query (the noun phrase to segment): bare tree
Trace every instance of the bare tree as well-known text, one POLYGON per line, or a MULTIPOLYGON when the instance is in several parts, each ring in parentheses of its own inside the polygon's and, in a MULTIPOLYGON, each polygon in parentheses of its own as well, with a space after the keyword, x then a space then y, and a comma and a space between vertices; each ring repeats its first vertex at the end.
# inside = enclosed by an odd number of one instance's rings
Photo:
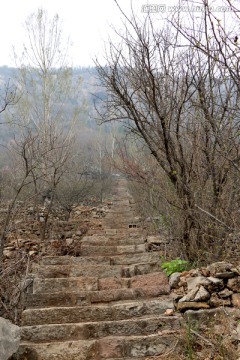
POLYGON ((39 140, 37 136, 33 136, 31 132, 28 132, 22 139, 17 141, 15 140, 10 143, 9 154, 9 158, 13 160, 13 165, 12 170, 9 177, 8 186, 10 185, 10 189, 12 194, 10 201, 8 205, 7 213, 1 230, 0 243, 0 262, 2 267, 2 260, 4 247, 6 240, 8 234, 12 226, 12 222, 16 215, 17 209, 17 202, 21 193, 27 187, 32 183, 32 178, 31 173, 37 168, 42 155, 38 152, 39 144, 39 140))
POLYGON ((11 84, 10 80, 9 80, 2 91, 0 91, 0 114, 4 112, 8 107, 16 104, 18 100, 17 92, 17 88, 15 85, 11 84))
POLYGON ((44 220, 42 223, 42 239, 46 238, 45 237, 48 219, 54 200, 55 192, 61 178, 66 170, 66 165, 71 157, 71 146, 74 141, 72 133, 72 128, 77 118, 79 109, 76 107, 70 110, 66 108, 66 104, 70 97, 74 95, 79 85, 78 81, 73 84, 71 68, 67 64, 67 49, 62 44, 63 39, 60 20, 57 14, 53 18, 49 18, 46 11, 39 9, 37 12, 32 14, 26 21, 26 30, 28 37, 28 42, 24 46, 23 57, 17 60, 20 64, 19 81, 20 85, 24 91, 24 95, 19 103, 18 112, 20 129, 24 132, 26 128, 31 130, 38 136, 41 149, 38 150, 42 154, 37 171, 42 173, 41 181, 36 181, 36 171, 31 172, 34 182, 36 195, 42 193, 43 197, 49 201, 45 202, 44 220), (62 122, 68 123, 67 128, 63 129, 62 122))
POLYGON ((233 81, 225 78, 221 64, 214 62, 212 57, 206 57, 189 43, 184 42, 181 33, 176 26, 175 30, 168 25, 163 28, 158 27, 149 14, 141 23, 133 14, 132 18, 125 16, 124 31, 117 33, 121 43, 111 42, 107 56, 107 65, 103 66, 97 62, 99 75, 109 97, 99 113, 102 122, 115 120, 124 122, 131 132, 143 140, 161 168, 165 173, 176 195, 173 206, 178 209, 178 218, 182 225, 181 230, 178 235, 184 253, 189 259, 205 258, 210 246, 220 246, 218 239, 225 239, 228 232, 235 228, 233 202, 238 200, 239 196, 234 179, 235 173, 229 161, 223 155, 223 151, 233 158, 237 157, 238 149, 232 139, 237 136, 239 112, 238 106, 239 92, 233 81))

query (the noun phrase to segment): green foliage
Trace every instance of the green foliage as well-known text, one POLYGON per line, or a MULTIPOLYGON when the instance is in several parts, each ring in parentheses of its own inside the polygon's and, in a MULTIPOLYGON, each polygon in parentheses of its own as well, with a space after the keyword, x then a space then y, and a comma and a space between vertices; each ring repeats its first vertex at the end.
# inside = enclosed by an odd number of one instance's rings
POLYGON ((185 260, 179 259, 181 258, 177 258, 169 261, 164 261, 161 265, 161 266, 165 273, 169 276, 175 272, 180 272, 186 270, 189 266, 189 262, 185 260))

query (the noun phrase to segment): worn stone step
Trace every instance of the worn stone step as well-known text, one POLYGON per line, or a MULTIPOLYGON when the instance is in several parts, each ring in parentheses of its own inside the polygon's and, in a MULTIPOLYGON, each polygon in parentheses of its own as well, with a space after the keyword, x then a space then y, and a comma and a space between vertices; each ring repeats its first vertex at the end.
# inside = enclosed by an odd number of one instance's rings
MULTIPOLYGON (((140 222, 141 217, 135 215, 137 214, 131 209, 128 211, 127 211, 123 209, 115 208, 108 212, 105 217, 102 218, 102 223, 105 224, 108 222, 112 221, 112 223, 117 224, 121 222, 128 223, 140 222)), ((110 224, 111 226, 109 227, 114 227, 110 224)))
POLYGON ((85 257, 61 256, 46 256, 42 258, 41 264, 46 265, 64 265, 79 264, 86 265, 105 264, 110 264, 110 257, 108 256, 101 256, 85 257))
POLYGON ((180 326, 180 322, 178 316, 155 316, 153 317, 145 316, 132 319, 122 320, 114 320, 97 322, 95 321, 84 323, 65 324, 62 321, 61 324, 52 324, 21 327, 21 337, 22 341, 30 341, 36 343, 41 342, 58 341, 81 340, 93 339, 111 336, 121 336, 144 335, 156 334, 163 331, 165 332, 171 330, 179 330, 180 326))
MULTIPOLYGON (((134 234, 134 235, 138 235, 138 236, 142 234, 142 232, 140 228, 133 228, 124 227, 120 228, 104 228, 103 231, 106 235, 112 236, 113 235, 117 235, 126 236, 134 234)), ((94 233, 93 233, 94 235, 96 234, 94 233)))
POLYGON ((42 306, 49 307, 56 306, 60 307, 81 305, 103 303, 111 303, 115 301, 130 300, 151 298, 155 298, 164 295, 169 294, 168 289, 164 288, 154 287, 150 287, 145 289, 123 289, 111 290, 111 294, 109 294, 109 290, 103 290, 98 292, 94 291, 69 292, 66 294, 65 292, 47 293, 29 294, 26 301, 26 305, 30 308, 41 308, 42 306))
POLYGON ((89 277, 96 277, 100 278, 105 277, 122 277, 122 265, 111 265, 107 264, 107 265, 102 264, 90 265, 85 264, 83 265, 79 264, 73 265, 40 265, 38 269, 38 278, 60 278, 89 277))
POLYGON ((96 277, 80 277, 76 278, 61 278, 45 279, 37 278, 34 280, 33 287, 33 292, 34 294, 45 293, 53 293, 65 291, 71 291, 69 292, 80 291, 97 291, 98 289, 98 278, 96 277))
MULTIPOLYGON (((169 286, 166 274, 161 271, 147 273, 130 277, 131 275, 131 267, 128 267, 123 275, 127 275, 129 277, 127 278, 112 277, 104 278, 85 276, 62 278, 35 278, 33 285, 33 293, 36 294, 42 293, 71 292, 76 292, 85 291, 96 292, 95 297, 97 298, 97 293, 99 289, 99 295, 101 299, 102 291, 108 291, 107 299, 116 294, 112 291, 122 290, 124 291, 131 290, 128 288, 141 289, 146 289, 152 287, 164 291, 169 291, 169 286)), ((140 265, 138 266, 132 266, 133 272, 137 269, 147 270, 151 270, 151 267, 145 268, 140 265)), ((91 302, 93 297, 95 296, 91 296, 91 302)))
POLYGON ((134 245, 143 244, 145 241, 144 237, 138 236, 140 237, 131 237, 133 238, 127 237, 122 239, 122 235, 120 239, 115 239, 110 237, 102 236, 86 236, 81 240, 81 244, 95 246, 119 246, 134 245))
POLYGON ((109 256, 87 256, 81 257, 63 256, 59 256, 55 257, 49 256, 44 257, 41 262, 44 265, 70 265, 74 264, 91 265, 97 264, 126 265, 130 265, 139 263, 144 262, 144 263, 151 262, 160 261, 160 257, 158 252, 144 252, 146 253, 128 254, 124 254, 109 256))
POLYGON ((145 244, 134 245, 116 246, 102 246, 98 247, 84 244, 81 247, 81 255, 83 256, 90 255, 102 255, 106 254, 111 255, 121 254, 140 253, 145 252, 146 248, 145 244))
POLYGON ((107 217, 112 217, 114 220, 117 215, 120 217, 126 217, 124 218, 128 219, 132 218, 136 216, 134 209, 132 207, 127 209, 124 206, 118 207, 116 203, 116 207, 115 205, 111 207, 111 208, 107 213, 103 220, 107 217))
POLYGON ((124 219, 127 220, 132 218, 136 216, 135 213, 134 209, 132 205, 125 206, 121 205, 118 205, 117 202, 114 204, 113 204, 110 210, 103 219, 103 222, 106 218, 108 219, 112 218, 114 220, 120 220, 124 219), (118 217, 114 216, 117 215, 118 215, 118 217))
POLYGON ((128 254, 111 256, 110 261, 111 264, 114 265, 127 265, 136 264, 142 262, 146 263, 149 262, 153 262, 158 261, 160 264, 160 257, 158 252, 146 252, 144 253, 128 254))
POLYGON ((121 320, 128 319, 135 317, 140 317, 146 315, 162 315, 166 310, 174 307, 173 300, 165 296, 161 296, 161 298, 155 299, 151 299, 139 300, 139 298, 129 301, 121 301, 109 304, 93 304, 90 306, 77 306, 77 298, 78 294, 76 294, 76 302, 67 307, 56 307, 42 308, 40 307, 41 297, 39 299, 39 308, 29 308, 23 311, 22 318, 22 326, 28 326, 48 324, 73 323, 80 323, 80 322, 121 320))
POLYGON ((116 229, 123 228, 133 228, 138 229, 140 225, 139 220, 136 220, 132 219, 119 221, 117 220, 113 220, 110 218, 106 218, 108 219, 104 219, 104 220, 102 223, 103 227, 106 228, 116 229), (132 225, 136 225, 137 226, 132 226, 132 225))
POLYGON ((138 238, 136 239, 142 238, 146 238, 146 236, 142 231, 140 234, 140 231, 136 231, 136 233, 135 234, 132 230, 131 232, 128 231, 124 234, 117 234, 109 235, 108 238, 111 239, 119 240, 122 239, 129 239, 138 238))
POLYGON ((60 307, 82 305, 94 304, 99 303, 109 303, 121 301, 130 300, 150 298, 155 298, 161 295, 169 294, 169 287, 165 286, 160 288, 157 285, 156 287, 150 286, 152 287, 141 289, 143 288, 127 289, 112 289, 110 293, 109 290, 93 291, 70 291, 64 292, 60 291, 55 293, 43 293, 31 294, 29 293, 25 301, 28 308, 36 308, 57 306, 60 307))
POLYGON ((58 278, 81 277, 83 276, 88 277, 96 277, 100 278, 111 277, 123 277, 128 278, 136 275, 145 274, 153 272, 156 272, 160 270, 160 261, 155 261, 155 262, 130 265, 104 265, 106 264, 89 265, 78 263, 80 264, 66 265, 39 265, 37 274, 38 278, 58 278))
POLYGON ((85 291, 79 292, 78 293, 74 292, 66 291, 68 292, 45 293, 40 293, 34 294, 28 293, 25 299, 25 304, 28 309, 32 309, 46 307, 65 307, 78 306, 82 306, 91 305, 90 301, 89 292, 85 291))
POLYGON ((124 190, 123 192, 118 194, 114 200, 113 198, 113 205, 116 205, 118 207, 123 206, 127 208, 128 207, 130 203, 131 197, 127 196, 124 199, 124 190))
POLYGON ((97 340, 97 349, 100 359, 110 359, 108 358, 117 359, 125 359, 126 357, 139 359, 144 356, 161 355, 166 354, 169 350, 173 348, 174 344, 177 344, 177 341, 174 335, 169 334, 169 335, 132 336, 128 337, 108 337, 97 340))
POLYGON ((14 360, 51 360, 98 360, 99 358, 97 354, 98 350, 97 348, 98 344, 97 344, 96 340, 79 340, 77 341, 51 342, 43 344, 35 344, 28 342, 22 342, 16 355, 14 360))

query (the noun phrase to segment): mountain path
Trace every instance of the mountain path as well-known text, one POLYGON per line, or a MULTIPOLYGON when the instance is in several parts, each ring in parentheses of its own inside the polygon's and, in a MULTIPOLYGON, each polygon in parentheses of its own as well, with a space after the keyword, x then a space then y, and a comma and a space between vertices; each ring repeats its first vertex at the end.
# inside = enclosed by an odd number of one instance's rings
POLYGON ((166 309, 173 309, 173 301, 169 295, 170 291, 167 277, 161 270, 159 252, 147 252, 144 233, 136 216, 133 201, 127 189, 127 181, 121 177, 115 179, 115 185, 111 208, 103 220, 101 230, 93 231, 91 235, 86 235, 81 241, 81 253, 79 257, 63 256, 56 257, 45 256, 38 268, 31 292, 27 298, 27 306, 22 315, 21 344, 18 353, 18 360, 106 360, 133 359, 142 360, 157 355, 159 359, 174 348, 180 328, 180 321, 178 317, 165 315, 166 309))

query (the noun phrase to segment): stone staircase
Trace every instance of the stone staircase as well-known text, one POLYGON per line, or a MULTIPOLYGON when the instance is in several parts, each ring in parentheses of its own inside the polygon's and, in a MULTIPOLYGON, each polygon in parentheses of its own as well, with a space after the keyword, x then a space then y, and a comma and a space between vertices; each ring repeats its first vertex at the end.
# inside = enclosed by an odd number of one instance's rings
POLYGON ((121 178, 116 180, 116 185, 112 208, 104 219, 102 230, 95 234, 83 238, 81 245, 81 257, 45 257, 39 265, 37 275, 34 281, 32 293, 28 294, 27 303, 27 309, 23 312, 22 319, 21 343, 17 359, 26 360, 88 360, 92 359, 101 360, 136 359, 140 360, 153 355, 163 355, 171 349, 176 342, 176 334, 180 328, 179 317, 164 315, 166 309, 173 308, 173 302, 169 295, 169 285, 165 275, 161 270, 158 252, 146 252, 143 231, 139 226, 134 215, 134 209, 127 191, 126 181, 121 178))

